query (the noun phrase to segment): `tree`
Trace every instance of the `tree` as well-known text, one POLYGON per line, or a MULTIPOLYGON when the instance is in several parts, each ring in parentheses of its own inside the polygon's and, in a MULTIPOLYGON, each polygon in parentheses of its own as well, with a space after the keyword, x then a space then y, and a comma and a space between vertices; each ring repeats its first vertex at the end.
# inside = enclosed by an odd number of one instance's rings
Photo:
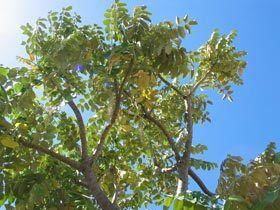
MULTIPOLYGON (((118 209, 137 208, 155 201, 161 205, 167 195, 174 195, 178 198, 187 194, 189 176, 196 182, 211 201, 216 199, 215 193, 209 191, 193 169, 211 170, 216 167, 215 163, 193 158, 190 154, 201 153, 208 147, 193 142, 193 129, 194 125, 211 121, 206 107, 212 103, 202 89, 218 91, 224 99, 232 100, 232 85, 242 85, 241 77, 246 64, 243 58, 247 53, 235 49, 233 42, 237 31, 233 31, 228 35, 220 35, 216 29, 208 41, 195 51, 189 51, 181 45, 182 40, 191 33, 191 28, 198 23, 187 16, 183 18, 176 17, 176 23, 168 21, 153 24, 150 19, 150 14, 145 6, 135 7, 134 12, 130 15, 124 3, 117 1, 105 12, 104 29, 97 25, 82 25, 80 16, 71 12, 71 7, 64 8, 60 13, 50 12, 47 18, 38 19, 34 27, 29 24, 21 27, 27 38, 23 43, 29 58, 17 57, 25 66, 18 68, 0 67, 0 140, 2 144, 1 151, 1 205, 6 205, 7 209, 14 205, 19 209, 80 209, 87 208, 118 209)), ((185 202, 177 198, 174 205, 179 210, 185 202)), ((166 207, 170 205, 172 200, 170 196, 165 202, 166 207)), ((219 190, 224 199, 230 197, 219 190)), ((205 197, 200 193, 191 196, 205 197)), ((221 179, 229 175, 222 173, 221 179)), ((198 208, 206 208, 197 203, 198 208)))
POLYGON ((220 196, 228 200, 225 205, 225 208, 230 209, 234 208, 238 209, 269 210, 275 210, 279 209, 280 203, 280 152, 276 152, 276 147, 275 143, 270 143, 264 152, 249 164, 245 165, 241 163, 242 158, 238 157, 230 156, 224 161, 221 167, 221 173, 217 190, 220 196), (227 199, 233 197, 236 199, 227 199))

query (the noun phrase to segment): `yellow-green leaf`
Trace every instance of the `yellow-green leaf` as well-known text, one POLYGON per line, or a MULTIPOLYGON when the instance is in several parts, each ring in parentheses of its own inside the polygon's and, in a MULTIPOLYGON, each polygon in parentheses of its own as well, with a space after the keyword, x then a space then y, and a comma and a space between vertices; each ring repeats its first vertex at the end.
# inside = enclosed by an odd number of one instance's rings
POLYGON ((1 135, 0 138, 0 140, 3 146, 8 147, 13 149, 19 146, 19 144, 15 141, 14 141, 12 137, 8 135, 1 135))

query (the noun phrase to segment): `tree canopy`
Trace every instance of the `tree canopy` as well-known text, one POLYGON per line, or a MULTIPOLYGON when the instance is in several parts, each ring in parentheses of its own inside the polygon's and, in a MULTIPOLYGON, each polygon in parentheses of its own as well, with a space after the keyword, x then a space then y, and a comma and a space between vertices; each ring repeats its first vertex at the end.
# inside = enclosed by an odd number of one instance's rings
POLYGON ((154 203, 168 207, 172 205, 175 209, 236 209, 236 204, 240 210, 270 205, 269 209, 277 209, 279 186, 279 154, 275 150, 275 145, 271 144, 263 155, 248 165, 244 165, 238 157, 230 156, 223 162, 217 192, 211 192, 195 172, 196 169, 210 170, 217 167, 216 163, 194 158, 193 154, 203 153, 208 147, 197 142, 193 133, 193 127, 211 121, 207 108, 212 102, 204 90, 210 90, 220 93, 222 98, 232 101, 233 87, 242 84, 242 74, 247 64, 243 59, 247 52, 237 50, 233 43, 237 31, 233 31, 226 35, 222 35, 215 29, 208 41, 196 50, 187 49, 181 44, 183 39, 191 34, 192 27, 198 23, 188 16, 176 18, 176 22, 168 21, 151 23, 151 14, 145 6, 137 6, 130 15, 125 3, 117 1, 104 14, 104 27, 94 25, 82 25, 80 16, 73 12, 70 6, 59 12, 50 12, 47 17, 38 19, 34 27, 27 23, 22 29, 27 38, 23 41, 28 57, 17 57, 25 66, 13 68, 0 66, 0 151, 1 155, 0 182, 0 204, 9 209, 57 209, 135 209, 154 203), (188 188, 189 176, 198 184, 203 192, 190 192, 188 188), (223 208, 219 201, 226 201, 223 208))

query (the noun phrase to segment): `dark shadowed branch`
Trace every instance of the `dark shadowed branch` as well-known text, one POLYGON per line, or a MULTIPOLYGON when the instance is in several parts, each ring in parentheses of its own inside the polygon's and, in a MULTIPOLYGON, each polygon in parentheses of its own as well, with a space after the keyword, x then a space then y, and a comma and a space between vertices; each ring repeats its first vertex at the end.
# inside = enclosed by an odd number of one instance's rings
POLYGON ((188 172, 189 176, 195 181, 204 193, 210 196, 215 196, 215 193, 211 192, 206 186, 204 183, 196 173, 190 168, 189 167, 188 172))

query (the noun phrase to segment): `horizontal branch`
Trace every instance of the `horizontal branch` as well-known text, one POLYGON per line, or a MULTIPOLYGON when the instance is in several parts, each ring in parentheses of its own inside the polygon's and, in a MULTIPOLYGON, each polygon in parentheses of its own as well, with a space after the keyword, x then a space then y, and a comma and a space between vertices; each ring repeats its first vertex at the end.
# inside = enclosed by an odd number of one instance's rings
POLYGON ((49 149, 30 142, 25 141, 21 139, 20 138, 19 143, 22 145, 28 148, 33 149, 39 152, 41 152, 50 156, 68 165, 77 170, 80 170, 80 164, 76 161, 69 158, 61 155, 49 149))
MULTIPOLYGON (((30 143, 32 142, 28 142, 20 138, 19 141, 19 143, 25 147, 36 150, 36 151, 41 152, 50 156, 68 165, 77 170, 80 170, 80 163, 67 157, 61 155, 49 149, 36 144, 30 143)), ((5 127, 9 130, 11 130, 13 127, 13 125, 4 118, 1 118, 1 122, 5 124, 5 127)))

